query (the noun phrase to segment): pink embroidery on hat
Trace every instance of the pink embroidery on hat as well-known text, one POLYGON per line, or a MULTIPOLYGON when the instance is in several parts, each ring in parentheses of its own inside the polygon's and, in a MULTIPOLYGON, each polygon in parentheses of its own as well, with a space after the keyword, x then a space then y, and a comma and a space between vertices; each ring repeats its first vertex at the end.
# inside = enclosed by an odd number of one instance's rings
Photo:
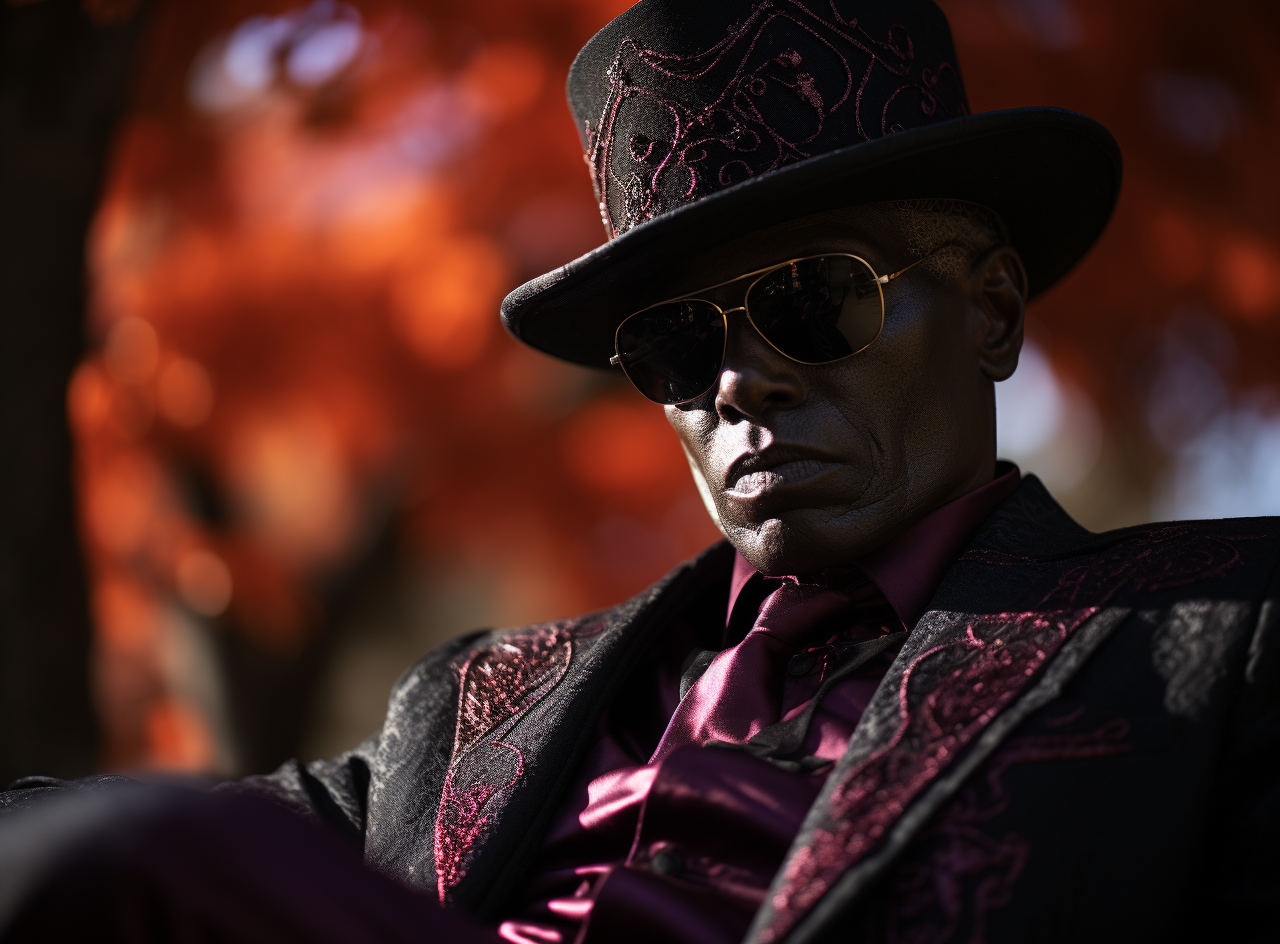
POLYGON ((761 0, 743 22, 733 25, 725 39, 697 53, 681 56, 649 49, 631 37, 624 38, 606 74, 611 86, 596 126, 587 128, 585 155, 609 238, 709 193, 834 148, 856 144, 900 129, 890 123, 890 109, 905 92, 919 93, 921 117, 934 121, 969 113, 957 70, 948 61, 918 69, 913 41, 902 25, 889 26, 883 38, 872 37, 854 18, 844 18, 831 0, 829 20, 798 0, 761 0), (639 108, 650 124, 665 115, 662 137, 671 141, 660 161, 647 149, 638 157, 632 123, 639 108), (798 32, 810 45, 808 56, 827 56, 840 65, 840 78, 827 77, 825 87, 803 53, 787 40, 798 32), (840 139, 815 148, 832 118, 848 104, 853 108, 840 139), (615 139, 620 135, 632 145, 624 151, 631 161, 618 161, 615 139), (955 79, 945 96, 937 85, 945 73, 955 79), (873 82, 880 75, 889 82, 873 82))

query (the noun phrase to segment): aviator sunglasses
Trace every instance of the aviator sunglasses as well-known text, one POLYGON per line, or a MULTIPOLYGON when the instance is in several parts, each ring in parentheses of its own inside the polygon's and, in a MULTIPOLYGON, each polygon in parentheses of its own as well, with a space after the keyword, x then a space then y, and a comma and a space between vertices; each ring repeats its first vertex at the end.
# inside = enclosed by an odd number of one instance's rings
POLYGON ((879 276, 867 261, 853 254, 829 253, 786 261, 640 310, 624 320, 615 331, 615 353, 609 363, 621 367, 634 386, 648 399, 664 405, 683 404, 699 397, 716 385, 726 352, 728 314, 741 310, 755 330, 781 355, 804 365, 830 364, 864 351, 881 333, 885 315, 883 287, 923 261, 932 253, 893 273, 879 276), (725 309, 702 296, 750 279, 739 305, 725 309))

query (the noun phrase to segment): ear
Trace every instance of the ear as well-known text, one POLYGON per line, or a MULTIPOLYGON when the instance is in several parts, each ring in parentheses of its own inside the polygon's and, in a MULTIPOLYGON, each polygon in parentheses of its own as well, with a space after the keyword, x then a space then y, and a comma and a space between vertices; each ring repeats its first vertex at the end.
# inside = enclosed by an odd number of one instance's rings
POLYGON ((1016 368, 1024 334, 1024 323, 1027 292, 1027 277, 1019 255, 1011 246, 998 246, 979 257, 971 271, 972 289, 985 318, 984 332, 980 354, 980 366, 985 376, 996 382, 1008 379, 1016 368))

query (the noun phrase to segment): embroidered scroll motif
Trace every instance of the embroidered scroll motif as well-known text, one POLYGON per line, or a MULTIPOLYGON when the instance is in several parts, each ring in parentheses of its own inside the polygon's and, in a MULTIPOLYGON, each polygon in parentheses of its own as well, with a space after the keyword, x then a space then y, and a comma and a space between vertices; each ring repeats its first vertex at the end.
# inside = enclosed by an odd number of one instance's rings
MULTIPOLYGON (((1079 599, 1109 598, 1126 587, 1136 592, 1154 592, 1181 587, 1221 576, 1244 561, 1237 542, 1261 539, 1268 535, 1229 535, 1206 532, 1203 525, 1175 524, 1154 528, 1108 550, 1063 575, 1058 584, 1043 600, 1044 606, 1069 606, 1079 599)), ((1040 561, 976 547, 962 556, 961 560, 1007 566, 1040 561)))
MULTIPOLYGON (((1031 846, 1017 833, 1009 832, 996 838, 981 828, 1008 808, 1010 798, 1003 781, 1005 773, 1014 765, 1041 761, 1086 759, 1118 755, 1130 751, 1128 722, 1117 717, 1089 733, 1030 736, 1012 739, 983 766, 984 776, 973 778, 963 792, 953 799, 919 841, 919 854, 897 867, 892 884, 893 893, 884 899, 885 923, 882 939, 893 944, 941 944, 952 941, 963 927, 968 944, 984 944, 987 914, 1011 903, 1014 887, 1031 855, 1031 846)), ((1083 709, 1060 722, 1068 723, 1079 716, 1083 709)))
POLYGON ((445 779, 435 830, 434 848, 438 893, 442 903, 448 900, 450 891, 465 876, 467 857, 482 837, 490 821, 485 807, 499 791, 515 785, 524 773, 524 760, 519 750, 501 740, 502 732, 555 686, 566 673, 572 657, 575 634, 563 624, 548 624, 531 633, 508 636, 471 656, 460 668, 460 695, 457 726, 448 774, 445 779))
POLYGON ((898 24, 876 37, 861 25, 858 18, 841 14, 832 0, 827 14, 815 0, 761 0, 744 21, 733 26, 724 40, 700 52, 682 57, 650 49, 629 37, 623 40, 608 71, 610 90, 596 126, 586 126, 587 159, 606 232, 611 239, 652 218, 718 190, 809 157, 911 127, 968 114, 968 105, 958 73, 950 62, 918 63, 912 37, 898 24))
POLYGON ((490 746, 495 749, 504 749, 514 755, 515 767, 509 781, 499 784, 482 781, 460 790, 453 785, 454 770, 450 770, 445 780, 435 831, 434 851, 437 873, 437 890, 441 903, 447 903, 449 892, 461 879, 465 873, 465 859, 468 853, 478 842, 490 821, 490 817, 484 813, 485 805, 498 791, 515 785, 524 772, 523 756, 517 748, 495 739, 490 746))
MULTIPOLYGON (((1220 536, 1195 525, 1169 525, 1143 532, 1067 572, 1042 601, 1043 611, 977 617, 967 626, 965 639, 922 652, 908 665, 899 688, 900 725, 888 743, 845 774, 832 796, 830 828, 816 830, 812 843, 789 861, 779 892, 772 898, 773 919, 760 935, 763 943, 778 940, 824 895, 838 877, 868 852, 926 786, 1014 699, 1076 629, 1125 589, 1152 593, 1222 576, 1244 560, 1235 542, 1263 536, 1220 536), (1082 599, 1095 604, 1086 608, 1071 608, 1082 599)), ((996 565, 1011 565, 1036 561, 978 548, 960 558, 996 565)))
POLYGON ((899 688, 900 727, 888 743, 847 774, 831 798, 832 828, 816 831, 812 843, 788 863, 784 884, 772 902, 776 920, 760 935, 763 942, 777 941, 793 922, 795 915, 813 906, 841 873, 870 849, 928 783, 1006 706, 1081 624, 1097 612, 1097 607, 1072 612, 999 614, 971 621, 961 641, 935 647, 916 656, 906 669, 899 688))

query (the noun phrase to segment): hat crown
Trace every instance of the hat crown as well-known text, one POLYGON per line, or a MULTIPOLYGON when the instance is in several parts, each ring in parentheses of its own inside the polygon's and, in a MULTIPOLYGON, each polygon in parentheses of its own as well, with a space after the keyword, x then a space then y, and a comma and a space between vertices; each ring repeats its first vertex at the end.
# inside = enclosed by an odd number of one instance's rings
POLYGON ((569 102, 579 127, 603 222, 610 239, 674 209, 784 166, 899 131, 926 126, 970 113, 946 17, 933 2, 920 0, 641 0, 593 37, 576 58, 568 79, 569 102))

